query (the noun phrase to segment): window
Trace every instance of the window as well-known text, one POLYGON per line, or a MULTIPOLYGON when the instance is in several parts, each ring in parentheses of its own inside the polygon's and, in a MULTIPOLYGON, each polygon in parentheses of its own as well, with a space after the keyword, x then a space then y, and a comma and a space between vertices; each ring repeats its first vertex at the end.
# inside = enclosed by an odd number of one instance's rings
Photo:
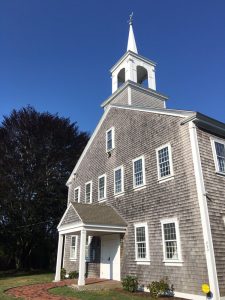
POLYGON ((101 201, 99 200, 104 200, 106 197, 106 175, 103 175, 99 177, 98 180, 98 200, 101 201))
POLYGON ((80 202, 80 187, 78 187, 74 189, 74 201, 76 202, 80 202))
POLYGON ((136 261, 139 262, 150 262, 149 257, 149 249, 148 234, 148 230, 147 223, 142 223, 140 224, 135 224, 135 251, 136 261))
POLYGON ((217 172, 225 175, 225 141, 221 140, 212 139, 213 153, 215 163, 216 171, 217 172))
POLYGON ((70 246, 70 259, 77 259, 77 242, 78 236, 76 235, 72 236, 71 235, 70 246))
POLYGON ((157 158, 158 176, 159 180, 167 178, 173 175, 172 159, 171 154, 171 148, 170 144, 166 145, 165 145, 157 149, 156 150, 157 154, 157 158))
POLYGON ((144 158, 143 156, 138 158, 134 160, 133 161, 133 184, 134 188, 140 187, 144 185, 145 185, 145 169, 144 158))
POLYGON ((110 129, 106 131, 106 152, 108 152, 112 150, 112 148, 113 150, 115 146, 114 141, 114 127, 110 128, 110 129))
POLYGON ((169 219, 161 221, 162 227, 163 242, 164 262, 181 262, 181 256, 180 239, 179 232, 178 223, 177 219, 169 219))
POLYGON ((85 260, 88 261, 90 260, 90 246, 92 238, 91 236, 86 236, 85 252, 85 260))
POLYGON ((90 181, 86 183, 85 186, 85 203, 92 203, 92 182, 90 181))
POLYGON ((124 192, 124 177, 123 179, 124 175, 123 168, 122 166, 120 167, 119 167, 115 169, 114 170, 114 195, 119 194, 124 192))

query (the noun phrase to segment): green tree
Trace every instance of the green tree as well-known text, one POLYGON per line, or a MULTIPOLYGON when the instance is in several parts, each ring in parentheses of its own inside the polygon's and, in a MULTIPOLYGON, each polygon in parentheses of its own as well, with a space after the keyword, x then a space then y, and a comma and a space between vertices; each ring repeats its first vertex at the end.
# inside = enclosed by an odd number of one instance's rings
POLYGON ((57 246, 57 232, 56 228, 66 206, 67 190, 65 184, 73 168, 85 146, 89 138, 88 134, 84 132, 80 132, 76 123, 70 123, 69 119, 60 117, 49 113, 39 113, 33 107, 28 106, 17 111, 14 109, 9 117, 5 117, 0 128, 0 247, 8 257, 9 261, 13 261, 17 269, 49 267, 57 246))

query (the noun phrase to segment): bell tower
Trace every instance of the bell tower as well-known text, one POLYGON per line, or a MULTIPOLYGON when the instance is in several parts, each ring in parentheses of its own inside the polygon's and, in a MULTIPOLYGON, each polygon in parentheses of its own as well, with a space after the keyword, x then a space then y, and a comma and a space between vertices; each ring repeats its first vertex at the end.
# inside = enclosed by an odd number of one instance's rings
POLYGON ((155 73, 155 68, 156 64, 150 60, 147 59, 138 54, 135 38, 133 30, 133 13, 131 13, 129 21, 129 33, 127 47, 127 51, 115 65, 111 68, 112 82, 112 94, 125 82, 130 81, 142 85, 147 88, 154 90, 156 90, 155 73))

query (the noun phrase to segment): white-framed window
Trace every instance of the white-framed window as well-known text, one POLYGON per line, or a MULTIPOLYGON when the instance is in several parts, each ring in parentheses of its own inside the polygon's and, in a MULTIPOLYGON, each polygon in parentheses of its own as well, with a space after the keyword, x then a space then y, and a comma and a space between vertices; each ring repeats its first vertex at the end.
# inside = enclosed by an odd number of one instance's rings
POLYGON ((147 223, 136 223, 138 224, 134 224, 135 230, 135 254, 136 262, 139 263, 148 264, 150 263, 149 248, 149 247, 148 228, 147 223))
POLYGON ((171 146, 170 144, 166 144, 156 149, 157 160, 158 178, 159 180, 168 178, 172 176, 173 176, 173 172, 172 155, 171 146))
POLYGON ((92 237, 93 236, 86 236, 85 252, 85 260, 88 261, 90 260, 90 248, 92 237))
POLYGON ((170 218, 172 219, 167 219, 161 220, 162 231, 163 249, 164 260, 165 264, 172 265, 178 265, 182 263, 181 258, 181 249, 180 238, 179 227, 177 218, 170 218))
POLYGON ((145 185, 145 164, 144 155, 133 160, 133 187, 136 188, 141 187, 145 185))
POLYGON ((85 186, 85 203, 92 203, 92 181, 90 181, 86 183, 85 186))
POLYGON ((74 201, 76 202, 80 202, 80 185, 78 188, 77 186, 74 190, 74 201))
POLYGON ((115 148, 115 138, 114 127, 110 128, 110 129, 106 131, 106 152, 108 152, 115 148))
POLYGON ((98 177, 98 200, 101 201, 105 199, 106 199, 106 174, 103 175, 98 177))
POLYGON ((221 174, 225 175, 225 140, 218 139, 212 138, 211 138, 213 154, 215 164, 216 172, 221 174))
POLYGON ((123 166, 121 166, 114 169, 114 194, 116 195, 120 194, 124 192, 124 170, 123 166))
POLYGON ((70 259, 73 260, 77 259, 77 247, 78 237, 77 235, 74 235, 70 236, 70 259))

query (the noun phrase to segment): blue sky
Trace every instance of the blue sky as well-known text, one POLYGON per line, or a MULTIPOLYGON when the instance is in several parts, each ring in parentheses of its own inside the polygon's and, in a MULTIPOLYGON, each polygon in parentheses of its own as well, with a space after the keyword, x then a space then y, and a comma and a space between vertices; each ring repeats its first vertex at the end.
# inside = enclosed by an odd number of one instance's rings
POLYGON ((157 90, 169 96, 168 108, 186 109, 199 111, 221 121, 225 121, 225 0, 187 0, 144 0, 140 1, 128 0, 85 0, 0 0, 0 122, 3 115, 8 115, 13 108, 18 109, 28 104, 33 106, 40 111, 48 111, 78 122, 81 130, 93 131, 102 113, 100 105, 111 93, 111 81, 109 70, 114 64, 126 51, 128 32, 128 19, 130 12, 134 11, 134 32, 139 53, 157 63, 156 76, 157 90))

